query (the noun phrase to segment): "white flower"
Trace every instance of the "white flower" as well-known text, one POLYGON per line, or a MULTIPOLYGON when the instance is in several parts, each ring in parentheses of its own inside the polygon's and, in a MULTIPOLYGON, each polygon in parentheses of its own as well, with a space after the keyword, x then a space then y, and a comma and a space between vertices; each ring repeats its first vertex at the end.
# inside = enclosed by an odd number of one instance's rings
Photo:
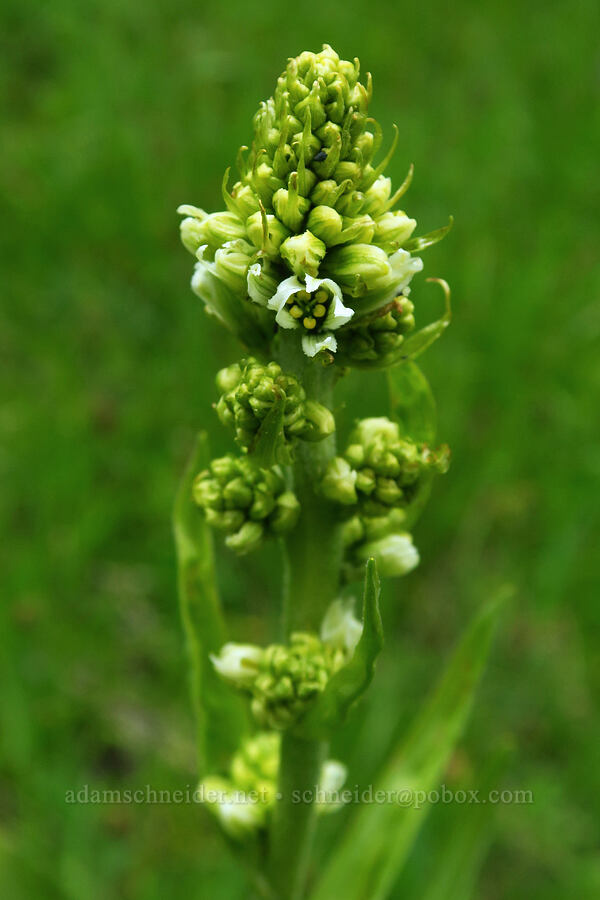
POLYGON ((319 781, 316 807, 319 814, 324 814, 336 811, 339 807, 343 805, 343 800, 338 796, 346 780, 347 774, 347 767, 337 760, 327 760, 322 767, 319 781))
POLYGON ((352 655, 361 636, 363 628, 362 623, 353 615, 353 600, 346 601, 337 598, 329 607, 322 622, 320 634, 322 641, 345 651, 348 655, 352 655))
POLYGON ((414 274, 423 270, 423 262, 421 258, 412 256, 408 251, 399 248, 389 259, 394 279, 396 292, 403 291, 409 284, 414 274))
POLYGON ((210 659, 217 673, 224 679, 233 683, 237 686, 243 686, 251 684, 259 671, 263 657, 263 651, 259 646, 240 644, 230 642, 223 645, 218 656, 211 654, 210 659))
POLYGON ((337 341, 332 332, 348 322, 354 314, 354 310, 344 306, 340 287, 331 279, 327 278, 319 279, 306 274, 304 283, 295 275, 288 278, 280 283, 274 295, 269 299, 267 304, 269 308, 276 311, 276 322, 280 327, 288 329, 296 329, 301 327, 300 322, 292 316, 286 307, 287 301, 295 294, 301 291, 313 293, 322 287, 328 290, 331 295, 328 308, 319 333, 307 333, 303 335, 302 346, 305 354, 310 357, 314 357, 319 351, 325 348, 335 352, 337 348, 337 341))
POLYGON ((269 300, 273 296, 273 291, 277 289, 277 281, 265 271, 265 267, 264 263, 256 262, 249 267, 247 277, 248 296, 256 303, 261 306, 266 307, 269 300))
POLYGON ((375 558, 381 575, 391 577, 404 575, 413 570, 418 564, 420 560, 418 550, 413 544, 411 534, 405 533, 391 534, 377 540, 362 545, 358 550, 359 557, 366 560, 371 557, 375 558))
POLYGON ((229 780, 215 776, 208 776, 198 785, 197 796, 200 801, 206 803, 219 821, 225 832, 235 839, 243 839, 265 825, 265 806, 255 799, 251 799, 246 792, 238 789, 229 780))

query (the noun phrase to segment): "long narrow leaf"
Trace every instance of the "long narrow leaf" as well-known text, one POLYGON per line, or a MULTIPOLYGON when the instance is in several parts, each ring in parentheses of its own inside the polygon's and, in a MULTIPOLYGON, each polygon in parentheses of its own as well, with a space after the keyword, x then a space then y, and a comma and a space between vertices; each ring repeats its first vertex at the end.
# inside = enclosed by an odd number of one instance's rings
POLYGON ((202 432, 198 437, 178 490, 174 510, 173 522, 177 556, 180 611, 185 634, 190 668, 191 691, 195 717, 198 765, 200 775, 220 764, 223 759, 236 748, 244 723, 243 707, 238 699, 216 674, 209 659, 209 653, 218 651, 225 639, 225 631, 216 578, 211 534, 200 511, 192 501, 192 483, 196 474, 207 465, 209 458, 206 435, 202 432))
POLYGON ((465 724, 480 675, 486 659, 501 604, 495 599, 476 617, 454 654, 436 690, 420 715, 408 736, 393 752, 374 788, 374 797, 378 791, 386 792, 386 802, 364 805, 359 808, 329 861, 311 896, 311 900, 330 900, 335 897, 343 897, 347 900, 383 900, 387 897, 411 848, 426 814, 426 806, 414 809, 411 800, 417 790, 427 792, 436 787, 465 724))
POLYGON ((423 875, 423 889, 418 893, 422 900, 472 900, 481 868, 492 840, 495 805, 486 801, 502 774, 511 751, 509 745, 503 745, 493 755, 478 785, 478 801, 458 806, 453 810, 447 840, 436 859, 436 866, 423 875))

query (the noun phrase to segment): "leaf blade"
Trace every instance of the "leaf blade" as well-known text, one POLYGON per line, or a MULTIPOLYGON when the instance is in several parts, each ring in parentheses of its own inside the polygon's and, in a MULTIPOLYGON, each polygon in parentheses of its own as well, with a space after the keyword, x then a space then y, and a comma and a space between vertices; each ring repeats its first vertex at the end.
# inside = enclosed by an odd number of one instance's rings
MULTIPOLYGON (((501 606, 499 599, 487 605, 473 621, 459 645, 437 687, 406 739, 395 748, 374 789, 395 793, 399 798, 402 791, 430 790, 435 786, 464 727, 487 655, 501 606)), ((343 896, 349 900, 385 900, 411 848, 427 810, 402 806, 396 802, 360 806, 311 895, 311 900, 328 900, 332 897, 343 896)))
POLYGON ((244 716, 242 704, 217 675, 209 659, 209 653, 217 652, 225 640, 225 627, 216 578, 211 534, 203 516, 192 500, 192 483, 197 472, 206 466, 209 460, 207 435, 200 432, 178 488, 173 513, 173 527, 177 559, 180 614, 185 634, 190 670, 190 685, 195 723, 196 748, 199 773, 203 774, 236 748, 244 725, 244 716))
POLYGON ((333 675, 309 715, 302 723, 302 732, 314 736, 325 736, 330 733, 343 722, 350 708, 367 689, 373 678, 376 661, 383 646, 383 629, 379 605, 381 588, 375 560, 371 558, 366 564, 363 600, 363 631, 350 661, 333 675))

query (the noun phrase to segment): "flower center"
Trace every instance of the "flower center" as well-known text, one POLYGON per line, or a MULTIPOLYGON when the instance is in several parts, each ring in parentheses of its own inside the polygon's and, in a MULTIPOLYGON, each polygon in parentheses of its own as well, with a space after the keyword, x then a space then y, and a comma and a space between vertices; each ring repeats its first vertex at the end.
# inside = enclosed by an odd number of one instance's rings
POLYGON ((306 330, 314 332, 319 330, 325 319, 331 299, 331 294, 323 287, 312 293, 303 290, 299 291, 290 296, 286 304, 292 317, 300 322, 306 330))

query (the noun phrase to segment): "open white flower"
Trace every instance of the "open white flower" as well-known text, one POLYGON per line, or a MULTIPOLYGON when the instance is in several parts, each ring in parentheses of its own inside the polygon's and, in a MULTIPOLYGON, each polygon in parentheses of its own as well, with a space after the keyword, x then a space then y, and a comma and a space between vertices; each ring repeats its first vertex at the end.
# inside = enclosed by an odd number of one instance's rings
POLYGON ((218 656, 211 653, 210 658, 217 673, 224 679, 240 687, 250 684, 254 681, 259 670, 263 656, 263 650, 257 646, 230 642, 223 645, 218 656))
POLYGON ((343 650, 348 654, 352 655, 361 636, 363 628, 362 624, 353 614, 354 600, 336 599, 329 607, 322 622, 320 634, 322 641, 343 650))
POLYGON ((349 321, 354 314, 354 310, 344 306, 340 287, 331 278, 318 279, 306 273, 304 283, 295 274, 280 283, 275 293, 268 301, 268 307, 276 312, 276 322, 281 328, 292 329, 304 328, 305 333, 302 338, 303 352, 310 357, 314 357, 320 350, 325 349, 335 352, 337 348, 337 341, 333 332, 349 321))

